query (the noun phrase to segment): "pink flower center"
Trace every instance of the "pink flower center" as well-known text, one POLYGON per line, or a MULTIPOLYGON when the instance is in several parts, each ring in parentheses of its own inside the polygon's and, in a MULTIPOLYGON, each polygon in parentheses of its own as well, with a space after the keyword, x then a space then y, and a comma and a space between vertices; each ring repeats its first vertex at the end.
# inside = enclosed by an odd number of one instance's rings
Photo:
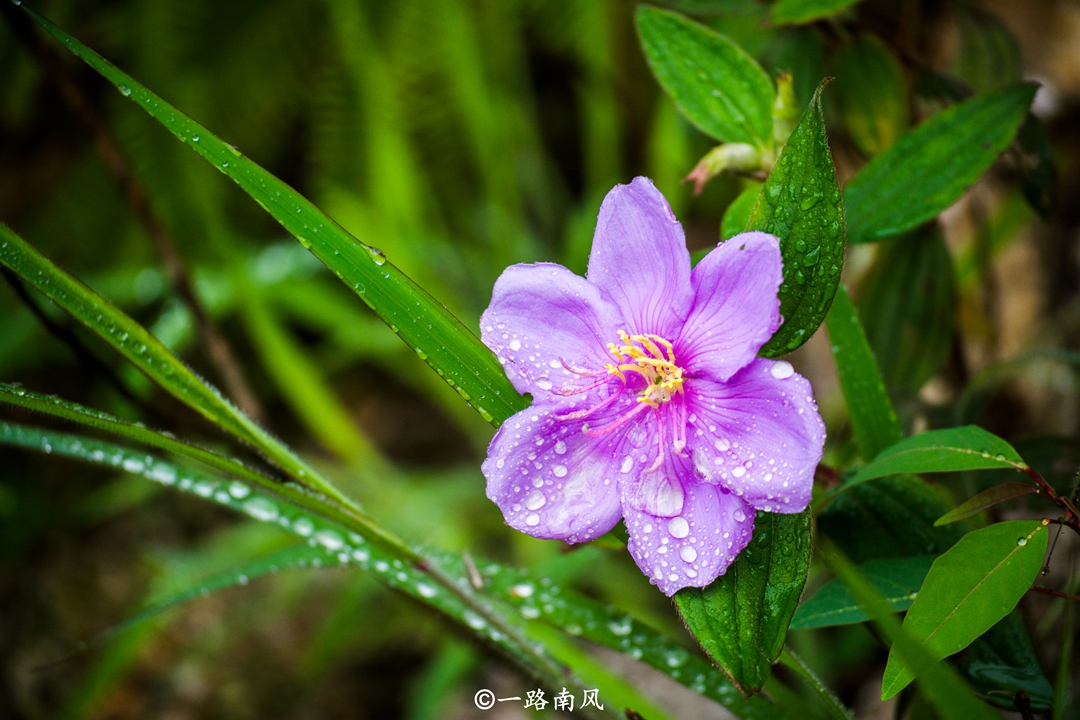
POLYGON ((656 408, 665 403, 670 402, 675 394, 683 392, 683 369, 677 365, 672 343, 659 336, 650 334, 630 335, 620 329, 619 334, 623 344, 620 346, 610 342, 607 347, 617 359, 618 363, 605 365, 607 372, 618 377, 625 382, 627 373, 637 373, 646 381, 645 389, 639 394, 637 401, 656 408))

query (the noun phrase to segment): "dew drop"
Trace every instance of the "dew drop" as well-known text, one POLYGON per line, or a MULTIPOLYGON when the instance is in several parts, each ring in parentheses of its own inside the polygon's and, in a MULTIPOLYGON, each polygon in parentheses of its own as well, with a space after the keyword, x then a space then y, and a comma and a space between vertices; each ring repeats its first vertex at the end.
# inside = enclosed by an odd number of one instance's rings
POLYGON ((242 499, 250 495, 251 491, 248 486, 238 481, 235 481, 229 484, 228 491, 233 498, 242 499))
POLYGON ((631 456, 626 456, 623 460, 620 468, 620 472, 624 474, 629 473, 633 467, 634 461, 631 456))
POLYGON ((714 446, 718 451, 725 452, 730 449, 730 441, 725 438, 720 438, 714 441, 714 446))
POLYGON ((1026 545, 1028 541, 1026 537, 1020 537, 1017 541, 1017 545, 1022 547, 1026 545))
POLYGON ((688 563, 694 562, 697 558, 697 553, 696 549, 690 546, 684 546, 680 551, 680 556, 682 560, 688 563))
POLYGON ((789 362, 781 360, 773 363, 772 367, 770 369, 770 374, 776 379, 781 380, 789 378, 794 374, 794 368, 789 362))
POLYGON ((547 377, 542 377, 536 380, 536 384, 539 388, 546 391, 551 389, 553 387, 553 383, 547 377))
POLYGON ((540 519, 538 513, 532 513, 527 516, 526 520, 526 524, 531 527, 534 527, 538 525, 540 519))
POLYGON ((567 447, 564 441, 560 440, 555 443, 554 450, 556 454, 561 455, 565 454, 567 450, 567 447))
POLYGON ((560 478, 566 476, 568 471, 566 467, 562 465, 555 465, 552 467, 552 471, 555 476, 560 478))
POLYGON ((518 351, 521 347, 521 343, 518 339, 514 339, 509 342, 509 346, 510 350, 514 351, 518 351))
POLYGON ((687 537, 689 533, 689 525, 686 519, 682 517, 672 517, 668 523, 668 532, 674 537, 679 539, 687 537))
POLYGON ((415 586, 418 592, 422 597, 431 598, 435 596, 437 592, 436 588, 423 583, 419 583, 415 586))
POLYGON ((527 499, 525 505, 527 509, 534 511, 543 507, 546 503, 546 496, 539 490, 534 490, 527 499))

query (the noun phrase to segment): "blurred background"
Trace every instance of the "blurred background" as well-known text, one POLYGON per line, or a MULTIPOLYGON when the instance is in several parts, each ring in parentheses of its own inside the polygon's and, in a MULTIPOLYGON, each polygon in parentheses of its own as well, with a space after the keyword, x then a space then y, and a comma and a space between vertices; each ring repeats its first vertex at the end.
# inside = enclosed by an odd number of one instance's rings
MULTIPOLYGON (((716 244, 724 209, 752 179, 720 175, 696 198, 681 180, 713 143, 681 118, 649 73, 636 39, 631 1, 307 0, 24 0, 303 193, 359 238, 375 246, 474 329, 497 275, 512 262, 556 261, 583 272, 600 201, 613 185, 647 174, 668 197, 693 249, 716 244)), ((571 551, 509 531, 486 497, 479 465, 493 431, 320 264, 239 190, 5 3, 0 24, 0 219, 137 319, 268 428, 310 457, 374 515, 409 540, 519 564, 629 608, 672 635, 683 635, 672 610, 623 552, 595 545, 571 551)), ((797 28, 769 26, 768 3, 749 0, 686 0, 670 5, 726 33, 773 72, 792 71, 800 103, 829 75, 826 120, 841 182, 908 127, 961 98, 1027 78, 1041 83, 1032 121, 990 173, 934 226, 887 242, 850 248, 845 273, 901 417, 910 430, 976 422, 1003 436, 1060 488, 1068 488, 1080 458, 1076 373, 1080 325, 1080 1, 868 0, 838 19, 797 28), (883 53, 899 81, 892 122, 876 122, 858 98, 883 53)), ((527 684, 504 662, 357 570, 285 571, 186 602, 119 628, 143 608, 199 586, 206 578, 288 544, 283 533, 138 479, 0 446, 0 716, 22 718, 467 718, 476 715, 471 696, 480 687, 522 696, 527 684)), ((13 277, 0 283, 0 377, 221 448, 222 437, 13 277)), ((864 626, 795 633, 794 642, 840 694, 868 717, 892 717, 874 698, 885 652, 864 626)), ((840 464, 852 451, 827 339, 822 331, 792 359, 811 380, 830 431, 829 457, 840 464)), ((676 717, 723 717, 720 710, 625 660, 623 666, 676 717)), ((1044 669, 1055 668, 1062 605, 1036 599, 1025 607, 1044 669)), ((986 474, 945 479, 941 490, 960 499, 1002 479, 986 474)), ((1056 551, 1077 565, 1077 543, 1064 535, 1056 551)), ((2 417, 38 425, 46 421, 4 407, 2 417)))

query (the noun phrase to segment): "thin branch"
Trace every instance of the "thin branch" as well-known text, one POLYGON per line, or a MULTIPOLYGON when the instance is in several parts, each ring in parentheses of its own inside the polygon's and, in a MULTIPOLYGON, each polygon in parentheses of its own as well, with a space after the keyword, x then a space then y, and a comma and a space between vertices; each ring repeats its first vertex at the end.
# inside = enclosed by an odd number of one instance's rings
POLYGON ((16 8, 5 5, 3 11, 16 36, 24 43, 58 88, 64 100, 92 138, 101 157, 157 251, 171 286, 193 313, 199 339, 204 352, 217 371, 226 389, 242 410, 258 422, 265 423, 265 414, 256 396, 249 387, 231 346, 210 317, 197 296, 182 257, 168 232, 151 207, 145 192, 108 128, 60 58, 35 33, 28 20, 16 8))
POLYGON ((1070 594, 1040 585, 1031 586, 1031 590, 1037 592, 1048 595, 1080 602, 1080 596, 1070 594))

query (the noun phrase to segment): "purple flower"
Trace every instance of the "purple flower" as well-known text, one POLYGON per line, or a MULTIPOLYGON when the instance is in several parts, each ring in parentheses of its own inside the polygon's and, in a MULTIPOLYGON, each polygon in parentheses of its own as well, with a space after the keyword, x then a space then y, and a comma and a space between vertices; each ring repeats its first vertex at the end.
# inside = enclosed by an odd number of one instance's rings
POLYGON ((756 510, 796 514, 809 504, 814 470, 822 454, 825 431, 808 382, 787 363, 755 357, 780 324, 778 292, 783 273, 778 238, 759 232, 743 233, 721 244, 692 269, 683 231, 664 198, 648 179, 640 177, 609 192, 600 210, 586 280, 553 263, 508 267, 494 286, 492 303, 481 318, 482 341, 495 352, 517 390, 533 395, 533 405, 509 419, 492 439, 483 468, 489 497, 501 508, 508 525, 536 537, 582 542, 598 538, 625 518, 631 554, 644 573, 668 596, 686 586, 705 587, 726 569, 751 538, 756 510))

